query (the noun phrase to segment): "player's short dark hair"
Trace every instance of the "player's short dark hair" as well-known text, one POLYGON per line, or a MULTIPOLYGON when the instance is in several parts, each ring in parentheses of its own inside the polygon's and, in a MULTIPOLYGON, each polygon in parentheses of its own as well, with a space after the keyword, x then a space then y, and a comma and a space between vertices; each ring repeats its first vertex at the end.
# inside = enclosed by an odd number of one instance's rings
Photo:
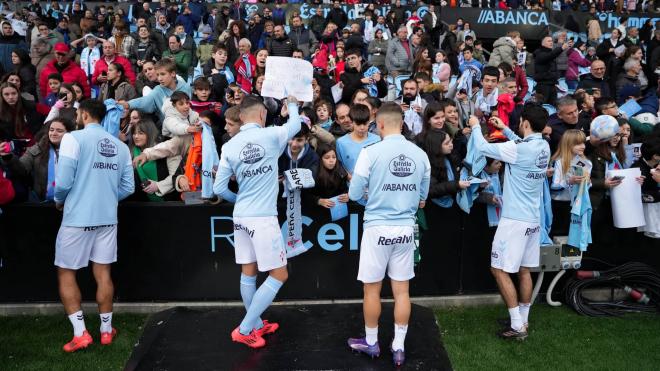
POLYGON ((262 100, 257 97, 248 95, 249 96, 245 96, 241 102, 240 107, 241 112, 245 110, 248 110, 258 106, 265 109, 265 106, 262 100))
POLYGON ((359 124, 364 124, 369 122, 370 114, 370 110, 366 105, 362 104, 355 104, 350 107, 349 116, 354 123, 359 124))
POLYGON ((91 99, 87 99, 82 101, 78 107, 78 111, 85 112, 92 118, 96 120, 99 124, 102 121, 106 114, 106 107, 104 103, 100 101, 91 99))
POLYGON ((547 110, 538 104, 526 104, 523 109, 521 116, 523 121, 528 121, 532 130, 537 133, 541 133, 547 124, 549 117, 547 110))

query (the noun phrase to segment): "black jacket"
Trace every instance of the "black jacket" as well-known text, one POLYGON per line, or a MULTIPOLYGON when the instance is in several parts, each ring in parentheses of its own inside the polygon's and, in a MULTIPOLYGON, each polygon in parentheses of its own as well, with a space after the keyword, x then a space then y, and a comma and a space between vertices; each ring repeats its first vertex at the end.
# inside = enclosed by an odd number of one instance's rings
POLYGON ((538 83, 550 83, 555 84, 559 77, 556 60, 563 51, 561 47, 557 47, 552 49, 541 47, 534 52, 534 69, 535 67, 534 80, 538 83))
POLYGON ((339 8, 340 9, 333 9, 335 8, 331 9, 326 18, 326 24, 331 21, 332 22, 336 24, 338 28, 338 30, 342 30, 347 24, 348 22, 348 18, 347 14, 343 9, 339 8))
POLYGON ((592 89, 596 88, 601 90, 601 95, 605 97, 611 96, 610 91, 609 83, 609 79, 605 76, 601 79, 596 78, 591 73, 581 76, 577 88, 580 89, 592 89))
MULTIPOLYGON (((371 65, 365 62, 361 67, 361 71, 358 71, 354 68, 346 68, 344 72, 340 77, 341 81, 344 85, 342 93, 342 102, 349 104, 352 97, 356 90, 361 88, 365 85, 360 81, 363 77, 363 73, 371 67, 371 65)), ((384 98, 387 94, 387 85, 383 76, 376 84, 378 91, 378 98, 384 98)))
MULTIPOLYGON (((224 74, 221 73, 213 74, 212 71, 215 67, 215 61, 211 57, 203 67, 203 75, 210 79, 211 85, 212 100, 219 102, 223 102, 225 99, 225 91, 229 84, 224 74)), ((236 72, 230 65, 226 65, 226 68, 236 77, 236 72)))
POLYGON ((289 57, 293 56, 293 51, 296 47, 295 43, 286 35, 281 38, 271 38, 266 47, 270 56, 289 57))

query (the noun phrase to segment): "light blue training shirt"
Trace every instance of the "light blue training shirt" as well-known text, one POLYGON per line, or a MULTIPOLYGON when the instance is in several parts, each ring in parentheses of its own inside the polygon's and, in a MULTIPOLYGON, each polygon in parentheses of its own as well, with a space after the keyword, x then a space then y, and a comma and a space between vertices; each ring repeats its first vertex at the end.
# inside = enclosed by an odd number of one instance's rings
POLYGON ((301 122, 296 104, 290 102, 288 106, 289 112, 289 120, 285 125, 263 128, 257 123, 247 123, 241 126, 240 132, 222 147, 220 162, 213 187, 214 193, 226 200, 235 203, 233 217, 250 217, 277 216, 277 197, 279 189, 278 174, 278 159, 288 143, 301 129, 301 122), (239 186, 239 190, 237 196, 227 188, 231 175, 235 175, 239 186))
POLYGON ((544 183, 546 179, 546 172, 550 156, 549 146, 540 133, 531 134, 522 139, 507 127, 504 132, 509 141, 502 143, 489 143, 484 139, 480 130, 473 130, 475 148, 486 156, 505 162, 505 171, 503 191, 503 204, 502 217, 532 223, 540 223, 540 204, 542 200, 544 183))
POLYGON ((85 227, 117 224, 117 205, 119 201, 127 197, 134 192, 134 174, 128 147, 121 141, 105 131, 99 124, 88 124, 85 129, 71 132, 64 135, 61 141, 59 155, 54 196, 55 202, 64 205, 63 226, 76 227, 85 227))
POLYGON ((386 136, 382 141, 366 147, 360 152, 353 174, 349 189, 349 199, 356 201, 362 199, 368 188, 368 197, 364 217, 364 226, 382 225, 411 226, 415 225, 415 217, 420 201, 425 201, 428 195, 431 169, 427 154, 420 148, 407 140, 400 134, 386 136))

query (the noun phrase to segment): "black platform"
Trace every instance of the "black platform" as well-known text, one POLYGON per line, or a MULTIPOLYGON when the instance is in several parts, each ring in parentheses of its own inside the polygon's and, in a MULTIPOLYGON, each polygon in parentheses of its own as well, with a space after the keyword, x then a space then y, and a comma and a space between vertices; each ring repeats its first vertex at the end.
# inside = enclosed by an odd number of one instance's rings
MULTIPOLYGON (((362 306, 358 304, 337 304, 333 305, 289 306, 271 306, 264 317, 281 325, 280 329, 274 334, 266 336, 267 346, 261 349, 253 350, 242 344, 231 342, 230 333, 240 322, 244 314, 244 308, 230 308, 197 310, 181 307, 171 309, 152 315, 145 326, 144 332, 127 363, 125 370, 175 370, 192 371, 215 370, 385 370, 394 369, 389 348, 393 333, 393 304, 384 304, 380 324, 379 339, 381 346, 381 356, 373 360, 362 354, 352 353, 346 343, 348 337, 364 334, 362 306)), ((432 311, 424 307, 413 305, 411 319, 405 345, 407 360, 401 370, 451 370, 451 365, 446 352, 441 343, 439 329, 432 311)))

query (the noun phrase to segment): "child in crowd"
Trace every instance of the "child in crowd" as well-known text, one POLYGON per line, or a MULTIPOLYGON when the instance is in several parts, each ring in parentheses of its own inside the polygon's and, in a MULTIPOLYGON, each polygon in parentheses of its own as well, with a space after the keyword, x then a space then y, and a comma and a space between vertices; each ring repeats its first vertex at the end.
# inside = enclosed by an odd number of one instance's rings
POLYGON ((327 100, 319 99, 314 105, 317 120, 316 121, 317 125, 318 125, 325 130, 329 130, 331 125, 333 121, 331 116, 332 108, 331 104, 327 100))
POLYGON ((216 44, 213 48, 212 58, 210 59, 204 64, 203 69, 204 76, 209 79, 212 86, 213 99, 217 101, 224 99, 226 89, 228 85, 234 83, 236 74, 232 66, 227 64, 228 54, 226 47, 221 44, 216 44))
POLYGON ((49 92, 44 99, 44 104, 49 107, 53 107, 56 102, 57 102, 60 88, 63 82, 62 74, 58 73, 51 73, 48 77, 48 82, 49 92))
POLYGON ((216 114, 220 115, 222 111, 222 103, 211 100, 211 85, 207 78, 203 77, 198 77, 193 84, 193 96, 190 103, 193 110, 198 113, 208 110, 214 111, 216 114))
POLYGON ((558 201, 571 201, 571 188, 575 185, 580 183, 585 175, 581 169, 582 175, 577 174, 573 166, 578 163, 586 164, 591 162, 585 157, 586 140, 586 136, 581 130, 573 129, 568 129, 563 135, 561 139, 557 150, 552 159, 553 176, 550 188, 552 199, 558 201))
POLYGON ((303 122, 301 129, 293 138, 289 140, 286 148, 279 158, 278 163, 278 169, 281 177, 283 176, 283 172, 295 168, 303 168, 311 170, 314 177, 315 177, 318 170, 319 162, 319 157, 309 144, 309 140, 310 130, 308 125, 303 122))
POLYGON ((337 151, 337 156, 348 173, 352 174, 360 151, 366 146, 373 143, 379 142, 380 138, 376 135, 368 132, 368 126, 370 114, 368 107, 362 104, 355 104, 350 108, 349 115, 353 123, 353 131, 339 138, 336 145, 337 151))
POLYGON ((162 133, 164 137, 183 136, 196 133, 201 131, 201 125, 199 125, 199 114, 190 108, 190 99, 187 94, 176 90, 171 96, 169 100, 164 103, 162 108, 165 118, 163 122, 162 133))
POLYGON ((196 49, 196 55, 201 66, 204 66, 212 57, 215 41, 212 35, 213 31, 209 25, 204 25, 201 30, 202 38, 198 45, 196 49))
POLYGON ((326 208, 330 208, 334 206, 334 202, 329 199, 338 196, 339 202, 348 202, 348 191, 347 180, 348 174, 338 162, 335 146, 322 144, 317 151, 320 161, 318 172, 315 178, 315 186, 309 193, 313 199, 314 203, 326 208))

